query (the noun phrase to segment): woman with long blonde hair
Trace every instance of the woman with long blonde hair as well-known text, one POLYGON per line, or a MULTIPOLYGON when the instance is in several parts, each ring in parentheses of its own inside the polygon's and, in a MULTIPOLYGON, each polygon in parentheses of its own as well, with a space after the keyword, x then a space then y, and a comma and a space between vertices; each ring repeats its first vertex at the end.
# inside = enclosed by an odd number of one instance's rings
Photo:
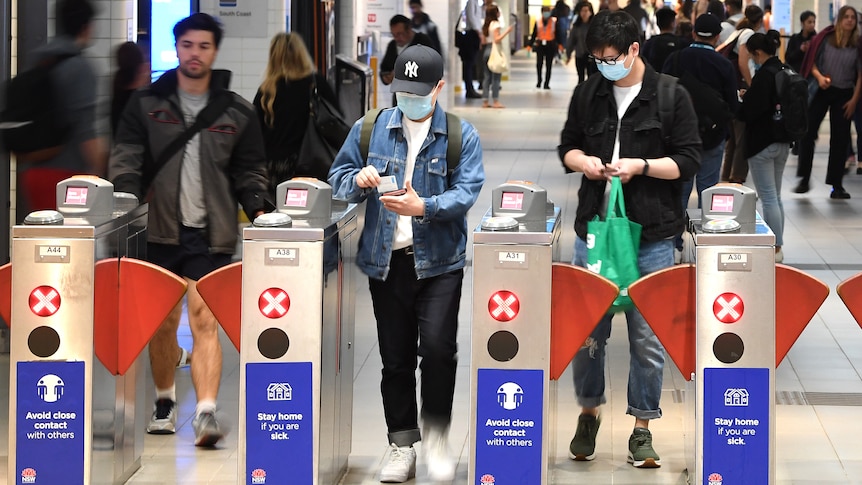
POLYGON ((336 97, 326 79, 316 72, 310 55, 301 37, 293 33, 279 33, 274 36, 270 44, 269 59, 264 79, 253 101, 264 136, 270 185, 270 189, 273 194, 278 183, 300 174, 295 173, 296 162, 305 134, 309 113, 309 103, 313 86, 317 89, 319 94, 335 106, 339 106, 336 97))
POLYGON ((815 144, 820 125, 829 111, 830 117, 829 151, 826 184, 832 186, 831 199, 847 199, 851 197, 843 187, 844 166, 851 137, 850 128, 851 118, 855 112, 862 88, 862 64, 857 49, 859 34, 856 9, 848 5, 839 8, 833 25, 824 29, 812 40, 803 62, 801 74, 809 78, 810 85, 816 82, 816 93, 810 99, 808 132, 799 144, 797 174, 801 179, 794 192, 803 193, 808 192, 815 144))

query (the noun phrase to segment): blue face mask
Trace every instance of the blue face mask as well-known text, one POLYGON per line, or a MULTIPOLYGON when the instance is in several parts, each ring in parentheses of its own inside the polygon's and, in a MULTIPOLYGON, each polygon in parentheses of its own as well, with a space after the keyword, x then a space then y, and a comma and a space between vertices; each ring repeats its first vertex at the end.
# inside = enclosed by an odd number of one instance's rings
POLYGON ((551 14, 551 12, 542 12, 542 15, 543 19, 546 19, 550 18, 551 14))
POLYGON ((414 120, 421 120, 430 114, 433 109, 432 101, 434 90, 426 96, 420 96, 408 93, 396 92, 396 99, 397 105, 407 119, 414 120))
POLYGON ((631 71, 634 61, 630 67, 626 68, 625 63, 627 56, 622 60, 617 62, 613 65, 609 65, 602 63, 595 63, 602 76, 611 81, 617 81, 626 77, 631 71))

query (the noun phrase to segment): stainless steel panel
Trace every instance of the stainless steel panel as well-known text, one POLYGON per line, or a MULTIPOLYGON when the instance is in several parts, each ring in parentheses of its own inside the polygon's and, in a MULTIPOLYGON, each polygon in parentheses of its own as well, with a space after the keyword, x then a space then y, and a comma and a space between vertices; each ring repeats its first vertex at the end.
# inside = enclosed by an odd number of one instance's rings
MULTIPOLYGON (((246 389, 246 364, 252 362, 311 362, 314 394, 313 439, 314 483, 335 485, 346 472, 352 425, 353 352, 354 319, 353 260, 356 246, 357 210, 354 204, 334 214, 332 220, 312 220, 287 228, 246 228, 243 233, 242 333, 240 355, 240 389, 246 389), (262 355, 257 345, 260 332, 273 327, 280 328, 288 334, 290 342, 287 353, 280 358, 270 359, 262 355), (291 306, 283 317, 272 319, 265 316, 258 310, 258 300, 262 292, 273 287, 282 288, 288 295, 291 306), (284 253, 290 264, 273 263, 272 251, 284 253)), ((245 483, 245 416, 246 410, 245 393, 240 392, 239 465, 238 483, 245 483)))
MULTIPOLYGON (((472 432, 476 426, 477 412, 476 403, 478 370, 484 368, 541 370, 548 376, 550 364, 550 323, 552 263, 559 255, 558 247, 560 212, 556 207, 553 214, 541 227, 519 227, 519 232, 483 232, 480 225, 473 234, 473 291, 471 345, 471 404, 469 428, 472 432), (490 356, 487 342, 493 333, 506 329, 517 336, 519 344, 518 351, 511 360, 501 362, 490 356), (502 289, 517 295, 520 311, 509 321, 501 322, 492 317, 489 310, 489 302, 494 294, 502 289)), ((550 411, 549 398, 552 386, 544 385, 542 443, 542 484, 547 482, 549 447, 549 425, 555 418, 550 411)), ((468 480, 475 480, 476 440, 470 440, 470 458, 468 466, 468 480)))
MULTIPOLYGON (((703 483, 702 471, 704 447, 703 439, 704 381, 704 368, 769 368, 769 407, 770 411, 769 434, 769 484, 774 483, 775 475, 775 294, 775 267, 773 239, 772 232, 768 234, 728 236, 721 238, 727 245, 701 245, 702 239, 697 239, 696 298, 696 393, 696 413, 695 434, 697 438, 694 470, 689 468, 691 483, 699 485, 703 483), (716 338, 727 331, 737 334, 746 345, 738 361, 726 364, 717 358, 713 351, 713 344, 716 338), (743 313, 735 323, 724 323, 717 318, 713 305, 719 296, 728 292, 739 296, 743 304, 743 313), (727 255, 741 255, 747 260, 746 267, 723 264, 730 260, 727 255), (749 245, 754 240, 758 245, 749 245)), ((711 243, 717 238, 708 238, 711 243)))

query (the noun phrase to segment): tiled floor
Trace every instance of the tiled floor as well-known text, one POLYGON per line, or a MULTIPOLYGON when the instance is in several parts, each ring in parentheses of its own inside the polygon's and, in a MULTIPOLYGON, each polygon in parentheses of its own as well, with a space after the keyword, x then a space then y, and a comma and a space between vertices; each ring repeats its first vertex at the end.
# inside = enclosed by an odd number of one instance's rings
MULTIPOLYGON (((833 291, 777 371, 777 392, 819 393, 818 403, 830 397, 844 397, 840 405, 782 404, 777 406, 776 484, 837 484, 862 483, 862 445, 856 441, 862 429, 858 422, 862 412, 862 332, 834 291, 836 284, 862 270, 862 175, 849 174, 844 185, 854 198, 844 201, 830 201, 827 186, 819 184, 825 173, 825 145, 829 133, 824 133, 818 145, 813 190, 803 196, 789 192, 795 184, 795 157, 791 155, 785 175, 783 197, 787 215, 785 261, 826 282, 833 291)), ((575 78, 572 70, 556 65, 550 91, 534 89, 534 60, 521 58, 514 60, 512 78, 504 82, 501 98, 507 109, 480 109, 481 102, 455 97, 454 112, 478 126, 485 151, 487 183, 469 218, 473 228, 490 204, 491 189, 508 179, 532 180, 547 189, 551 198, 563 209, 562 260, 571 260, 574 234, 572 224, 580 176, 564 174, 555 152, 575 78)), ((567 460, 567 446, 578 418, 569 371, 556 384, 556 428, 552 432, 549 484, 683 484, 686 479, 682 433, 682 405, 674 401, 675 391, 684 387, 682 377, 671 364, 666 368, 662 404, 664 417, 652 424, 656 448, 663 458, 660 470, 636 470, 626 464, 626 447, 633 420, 624 414, 628 360, 624 325, 615 325, 609 348, 609 403, 603 410, 604 421, 599 435, 597 460, 585 464, 567 460)), ((187 369, 178 371, 180 431, 176 436, 146 436, 142 467, 129 484, 237 484, 237 432, 231 433, 218 450, 197 450, 192 445, 191 415, 195 406, 187 369)), ((367 286, 360 278, 356 300, 356 349, 352 451, 344 484, 378 484, 377 474, 387 448, 379 388, 380 362, 367 286)), ((450 446, 460 458, 455 483, 467 483, 471 290, 472 270, 468 266, 460 316, 460 359, 450 446)), ((224 338, 225 362, 219 406, 226 422, 236 428, 238 400, 238 355, 224 338)), ((0 450, 6 455, 5 412, 0 408, 0 450)), ((425 465, 420 459, 417 483, 427 483, 425 465)), ((8 362, 1 363, 0 378, 6 380, 8 362)))

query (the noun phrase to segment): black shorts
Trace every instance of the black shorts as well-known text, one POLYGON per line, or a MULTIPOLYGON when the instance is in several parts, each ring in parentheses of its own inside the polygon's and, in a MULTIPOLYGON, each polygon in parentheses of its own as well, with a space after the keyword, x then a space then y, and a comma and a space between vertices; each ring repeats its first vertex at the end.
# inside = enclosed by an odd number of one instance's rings
POLYGON ((209 273, 230 263, 232 259, 232 254, 226 254, 210 253, 206 228, 192 228, 181 225, 180 230, 180 245, 153 243, 147 243, 147 260, 152 263, 164 268, 179 276, 188 278, 195 281, 209 273))

